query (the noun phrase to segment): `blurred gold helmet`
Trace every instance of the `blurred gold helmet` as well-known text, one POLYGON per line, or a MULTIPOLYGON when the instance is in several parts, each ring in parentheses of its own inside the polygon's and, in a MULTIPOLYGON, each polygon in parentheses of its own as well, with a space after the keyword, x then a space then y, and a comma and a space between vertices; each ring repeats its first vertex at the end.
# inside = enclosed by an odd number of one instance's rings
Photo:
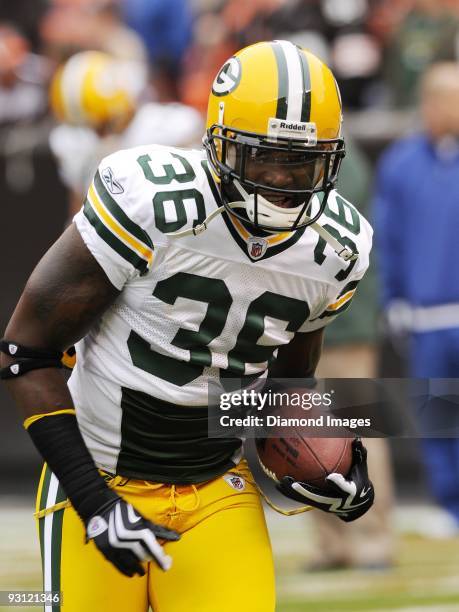
POLYGON ((214 80, 209 100, 204 144, 210 166, 219 185, 223 202, 229 212, 259 228, 270 231, 296 230, 315 222, 324 210, 329 193, 335 185, 341 161, 345 154, 344 142, 341 137, 342 107, 338 86, 330 69, 312 53, 287 41, 281 40, 254 44, 243 49, 227 60, 214 80), (318 211, 310 217, 312 198, 316 193, 319 197, 318 211))
POLYGON ((58 68, 52 80, 50 90, 50 99, 51 107, 57 119, 63 122, 81 126, 89 126, 97 130, 120 131, 129 123, 136 109, 136 100, 143 86, 143 75, 141 69, 132 62, 127 62, 116 59, 105 53, 97 51, 83 51, 72 56, 58 68))

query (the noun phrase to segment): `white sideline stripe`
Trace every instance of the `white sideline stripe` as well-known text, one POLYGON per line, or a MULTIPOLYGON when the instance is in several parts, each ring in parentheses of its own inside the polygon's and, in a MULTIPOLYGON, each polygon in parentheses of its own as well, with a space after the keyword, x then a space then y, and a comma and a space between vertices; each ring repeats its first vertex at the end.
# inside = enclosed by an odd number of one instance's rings
POLYGON ((417 307, 413 308, 413 330, 417 332, 426 332, 459 327, 459 303, 453 304, 446 304, 424 307, 417 307))
POLYGON ((394 300, 389 306, 387 312, 389 327, 395 330, 402 331, 419 332, 417 333, 436 331, 446 329, 459 328, 459 302, 451 303, 438 304, 430 306, 414 306, 404 300, 394 300))
MULTIPOLYGON (((54 513, 50 513, 44 517, 44 544, 43 548, 44 554, 44 591, 52 591, 52 530, 54 513)), ((46 509, 56 504, 56 501, 59 484, 57 477, 53 474, 51 475, 46 503, 46 509)), ((43 612, 52 612, 52 605, 46 604, 43 612)))
POLYGON ((301 121, 301 116, 303 97, 302 95, 303 87, 301 63, 298 51, 296 47, 293 43, 286 41, 278 41, 283 51, 286 60, 288 72, 288 93, 287 116, 287 120, 294 121, 301 121))

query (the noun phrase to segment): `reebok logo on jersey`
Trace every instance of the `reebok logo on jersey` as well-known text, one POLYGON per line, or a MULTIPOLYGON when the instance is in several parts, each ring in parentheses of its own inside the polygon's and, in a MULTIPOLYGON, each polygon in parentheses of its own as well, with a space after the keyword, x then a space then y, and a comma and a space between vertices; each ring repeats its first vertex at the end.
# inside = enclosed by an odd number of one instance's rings
POLYGON ((233 474, 229 474, 225 476, 224 475, 224 480, 234 489, 239 491, 243 491, 245 488, 245 480, 241 477, 237 475, 233 474))
POLYGON ((109 191, 113 194, 120 194, 124 192, 123 188, 118 181, 114 178, 112 168, 108 167, 103 169, 101 175, 109 191))

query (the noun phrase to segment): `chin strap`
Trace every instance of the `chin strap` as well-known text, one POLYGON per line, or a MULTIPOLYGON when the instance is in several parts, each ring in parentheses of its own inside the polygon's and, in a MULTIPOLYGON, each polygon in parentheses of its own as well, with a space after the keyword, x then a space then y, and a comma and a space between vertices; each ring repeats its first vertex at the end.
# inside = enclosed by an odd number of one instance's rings
MULTIPOLYGON (((227 207, 234 208, 239 208, 244 207, 250 196, 238 181, 234 179, 233 183, 238 190, 242 197, 243 201, 229 203, 226 207, 222 206, 215 210, 201 223, 192 228, 168 233, 167 235, 172 238, 180 238, 192 235, 196 236, 206 230, 210 222, 217 216, 225 211, 227 207)), ((359 254, 353 251, 339 242, 332 234, 315 221, 308 226, 318 233, 320 237, 326 241, 335 251, 339 257, 346 261, 353 261, 358 259, 359 254)), ((310 220, 309 216, 305 215, 305 221, 310 220)))
POLYGON ((357 260, 359 256, 358 252, 354 252, 349 248, 343 245, 333 236, 324 228, 316 222, 309 225, 313 229, 334 249, 338 256, 342 258, 346 262, 357 260))
MULTIPOLYGON (((176 238, 180 238, 192 235, 196 236, 201 233, 208 229, 208 225, 213 219, 226 210, 226 206, 221 206, 215 210, 201 223, 189 229, 166 233, 167 237, 176 238)), ((242 202, 235 202, 228 205, 230 208, 234 208, 241 207, 242 202)))

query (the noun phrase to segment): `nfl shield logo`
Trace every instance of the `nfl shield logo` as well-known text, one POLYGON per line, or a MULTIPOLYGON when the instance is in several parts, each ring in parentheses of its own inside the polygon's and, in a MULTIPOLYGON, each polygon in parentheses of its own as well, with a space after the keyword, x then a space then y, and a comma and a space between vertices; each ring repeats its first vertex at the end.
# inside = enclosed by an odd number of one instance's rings
POLYGON ((225 476, 224 475, 224 480, 234 489, 240 491, 244 490, 245 486, 245 479, 235 474, 230 473, 225 476))
POLYGON ((251 237, 248 241, 247 246, 248 252, 251 258, 256 260, 261 258, 265 253, 267 249, 268 244, 266 240, 262 238, 258 237, 251 237))

